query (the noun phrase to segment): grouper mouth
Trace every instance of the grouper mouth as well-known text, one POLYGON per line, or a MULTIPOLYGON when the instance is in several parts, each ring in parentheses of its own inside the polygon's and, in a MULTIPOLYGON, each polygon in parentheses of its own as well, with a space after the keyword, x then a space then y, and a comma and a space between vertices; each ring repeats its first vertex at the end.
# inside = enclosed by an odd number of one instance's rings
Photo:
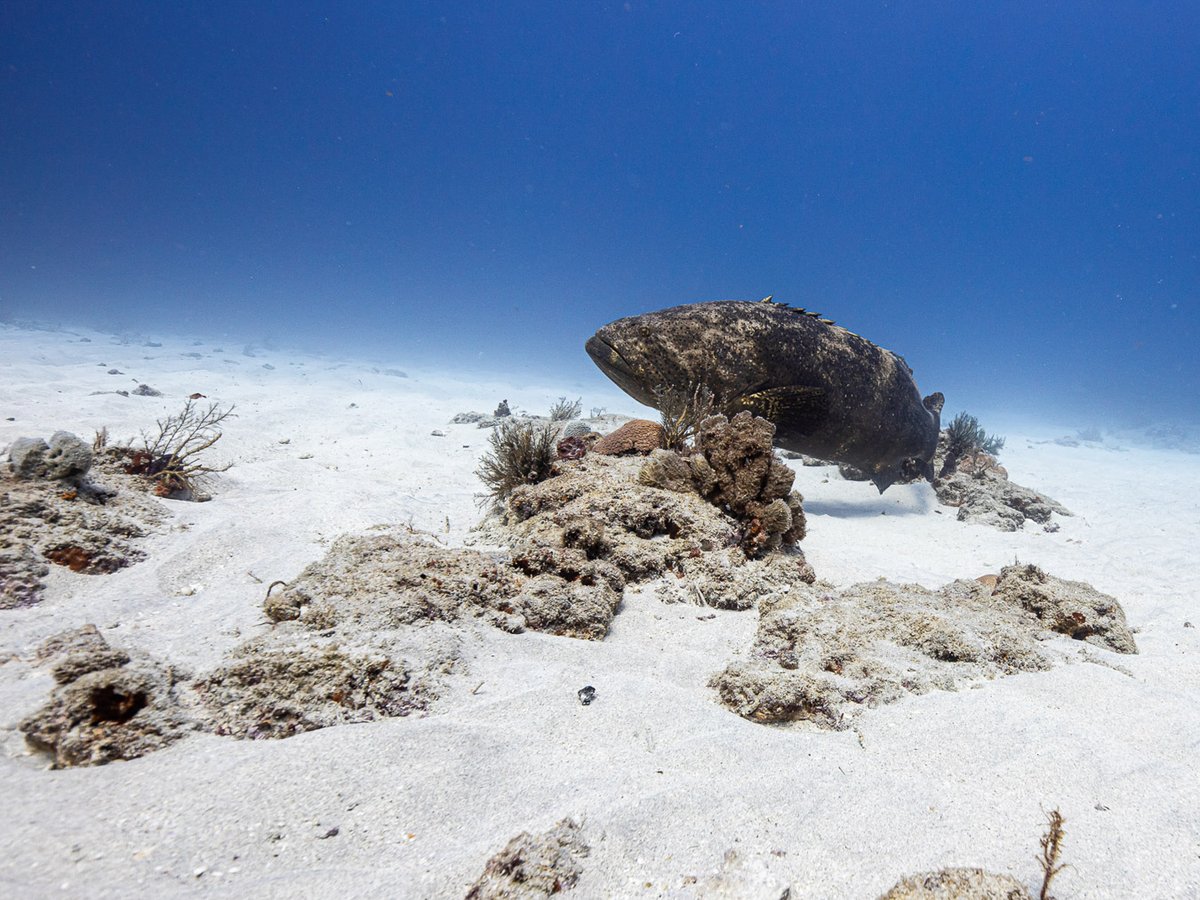
POLYGON ((598 333, 587 340, 585 347, 586 351, 601 371, 627 393, 642 402, 646 402, 646 388, 640 382, 634 369, 611 342, 598 333))

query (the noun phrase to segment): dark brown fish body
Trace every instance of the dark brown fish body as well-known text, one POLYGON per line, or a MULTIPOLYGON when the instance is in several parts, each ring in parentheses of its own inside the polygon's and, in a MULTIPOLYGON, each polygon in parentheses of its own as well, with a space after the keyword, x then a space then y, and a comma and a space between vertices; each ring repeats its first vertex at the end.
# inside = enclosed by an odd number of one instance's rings
POLYGON ((775 442, 784 448, 857 467, 865 471, 881 492, 894 481, 920 474, 932 479, 932 460, 939 434, 942 394, 921 398, 911 372, 903 358, 812 313, 767 301, 720 301, 679 306, 619 320, 603 327, 586 343, 587 352, 608 377, 640 403, 656 407, 656 391, 664 387, 680 389, 702 384, 713 392, 723 410, 730 414, 746 409, 776 424, 775 442))

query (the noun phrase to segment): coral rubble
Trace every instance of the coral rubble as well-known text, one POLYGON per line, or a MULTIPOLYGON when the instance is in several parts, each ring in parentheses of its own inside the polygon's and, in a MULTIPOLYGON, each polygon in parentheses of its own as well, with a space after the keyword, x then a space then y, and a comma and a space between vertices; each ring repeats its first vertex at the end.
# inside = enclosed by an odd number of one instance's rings
POLYGON ((994 456, 981 448, 963 450, 951 461, 952 451, 948 436, 943 432, 934 464, 936 471, 948 473, 935 479, 933 487, 941 504, 958 508, 957 520, 976 522, 1006 531, 1020 531, 1027 519, 1051 531, 1058 530, 1051 515, 1071 516, 1071 512, 1055 501, 1009 480, 1007 470, 999 464, 994 456))
POLYGON ((104 472, 104 486, 89 480, 94 456, 90 447, 73 435, 59 431, 47 442, 40 439, 20 439, 10 449, 8 471, 0 471, 0 610, 38 603, 50 562, 87 574, 107 574, 145 558, 133 541, 145 536, 166 517, 163 509, 153 500, 128 491, 107 487, 122 480, 104 472))
POLYGON ((1011 875, 990 873, 978 868, 957 867, 905 877, 882 896, 878 900, 1031 900, 1031 896, 1023 885, 1011 875))
POLYGON ((57 635, 44 642, 36 653, 40 663, 52 665, 52 673, 57 685, 46 705, 18 725, 32 747, 51 754, 55 767, 96 765, 123 759, 133 759, 172 743, 194 727, 179 705, 177 690, 181 677, 175 670, 147 659, 132 660, 126 652, 112 648, 93 624, 57 635))
POLYGON ((580 826, 573 819, 564 819, 549 831, 536 835, 523 831, 487 862, 482 874, 466 893, 467 900, 537 900, 574 888, 583 870, 580 859, 588 856, 590 849, 583 839, 580 826))
POLYGON ((893 702, 910 693, 957 689, 962 684, 1014 673, 1050 669, 1060 652, 1041 639, 1048 629, 1123 653, 1137 652, 1118 602, 1084 584, 1056 579, 1034 566, 1011 566, 1002 570, 994 589, 978 581, 955 581, 935 591, 916 585, 897 585, 882 580, 835 591, 799 585, 760 604, 760 621, 755 642, 747 657, 732 663, 711 681, 722 701, 747 719, 765 722, 807 720, 822 728, 844 729, 859 709, 893 702))
POLYGON ((430 682, 384 652, 347 651, 335 645, 298 642, 282 646, 278 640, 261 639, 243 644, 231 654, 232 659, 195 684, 209 711, 209 727, 216 733, 245 738, 280 738, 334 725, 405 716, 425 709, 433 693, 430 682))
POLYGON ((459 660, 454 637, 436 633, 421 642, 349 631, 345 642, 307 634, 295 626, 282 626, 233 650, 224 664, 201 678, 193 678, 168 665, 110 646, 93 624, 49 638, 35 652, 35 663, 50 666, 56 685, 45 705, 18 725, 32 748, 50 754, 56 767, 85 766, 138 757, 168 745, 192 730, 243 738, 282 738, 329 726, 403 716, 424 711, 437 696, 442 676, 454 670, 459 660))
MULTIPOLYGON (((710 480, 699 482, 715 493, 720 482, 702 454, 683 457, 670 451, 657 451, 648 458, 588 456, 563 468, 559 475, 537 485, 517 488, 508 500, 503 521, 483 530, 484 536, 510 545, 514 560, 530 557, 532 547, 542 554, 574 550, 590 561, 611 564, 627 582, 636 583, 668 576, 659 593, 664 599, 706 603, 716 607, 742 609, 752 606, 757 598, 794 582, 812 582, 814 574, 797 547, 783 545, 783 538, 802 536, 804 519, 798 494, 791 494, 777 521, 770 520, 771 504, 760 504, 767 526, 754 519, 744 523, 700 495, 692 471, 701 470, 710 480), (781 552, 765 553, 773 543, 781 552)), ((725 482, 725 490, 732 493, 732 482, 725 482)))
MULTIPOLYGON (((655 448, 648 457, 625 458, 591 454, 575 462, 559 464, 558 475, 538 484, 520 487, 509 496, 497 538, 515 548, 521 543, 582 549, 589 559, 611 561, 628 581, 637 582, 669 574, 682 578, 696 573, 717 583, 753 580, 734 577, 734 572, 776 550, 788 551, 771 565, 777 576, 811 582, 815 576, 794 544, 804 537, 805 521, 800 494, 791 490, 795 473, 775 456, 770 446, 774 430, 770 423, 743 412, 730 421, 723 416, 709 417, 701 424, 693 454, 655 448)), ((742 609, 752 603, 753 588, 747 583, 730 605, 742 609)), ((726 605, 726 601, 715 597, 714 605, 726 605)))
POLYGON ((399 531, 339 538, 323 559, 309 566, 283 591, 270 596, 264 610, 273 621, 296 621, 318 631, 343 626, 382 629, 425 622, 478 618, 505 631, 518 632, 529 629, 560 635, 590 639, 603 639, 620 600, 623 581, 614 568, 587 559, 585 553, 561 553, 550 559, 532 554, 509 561, 473 550, 443 548, 399 531))

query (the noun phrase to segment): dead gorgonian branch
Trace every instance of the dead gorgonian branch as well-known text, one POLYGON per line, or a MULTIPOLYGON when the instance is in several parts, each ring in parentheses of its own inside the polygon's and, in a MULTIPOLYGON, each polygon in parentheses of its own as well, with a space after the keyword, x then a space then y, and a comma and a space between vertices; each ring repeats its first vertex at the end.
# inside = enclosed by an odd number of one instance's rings
POLYGON ((127 473, 148 476, 155 484, 155 493, 161 496, 192 500, 205 476, 227 470, 231 464, 215 468, 200 460, 200 454, 212 447, 222 436, 221 424, 233 414, 233 407, 225 408, 214 402, 205 408, 199 407, 193 399, 189 399, 180 413, 157 421, 158 434, 142 433, 143 447, 128 453, 127 473))
POLYGON ((715 394, 704 384, 694 384, 681 388, 663 385, 655 389, 654 393, 657 407, 660 412, 663 431, 663 445, 666 449, 681 450, 685 448, 703 420, 718 411, 715 394))
POLYGON ((577 418, 580 414, 582 409, 582 405, 581 398, 574 401, 570 401, 565 397, 560 397, 556 403, 551 407, 549 415, 551 421, 566 421, 577 418))
POLYGON ((1040 839, 1041 852, 1037 859, 1044 873, 1044 878, 1038 900, 1053 900, 1050 890, 1051 883, 1054 878, 1067 864, 1059 863, 1062 841, 1065 836, 1063 827, 1065 820, 1057 808, 1048 814, 1049 829, 1040 839))

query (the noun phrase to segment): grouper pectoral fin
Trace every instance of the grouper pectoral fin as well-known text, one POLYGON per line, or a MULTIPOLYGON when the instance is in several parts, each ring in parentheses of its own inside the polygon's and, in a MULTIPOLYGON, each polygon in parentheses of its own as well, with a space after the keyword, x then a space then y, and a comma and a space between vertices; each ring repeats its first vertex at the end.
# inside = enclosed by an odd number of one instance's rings
POLYGON ((790 430, 796 430, 802 433, 814 430, 826 421, 829 410, 829 401, 827 393, 823 388, 800 386, 785 386, 768 389, 736 397, 734 403, 738 408, 745 409, 778 425, 786 423, 790 430))

